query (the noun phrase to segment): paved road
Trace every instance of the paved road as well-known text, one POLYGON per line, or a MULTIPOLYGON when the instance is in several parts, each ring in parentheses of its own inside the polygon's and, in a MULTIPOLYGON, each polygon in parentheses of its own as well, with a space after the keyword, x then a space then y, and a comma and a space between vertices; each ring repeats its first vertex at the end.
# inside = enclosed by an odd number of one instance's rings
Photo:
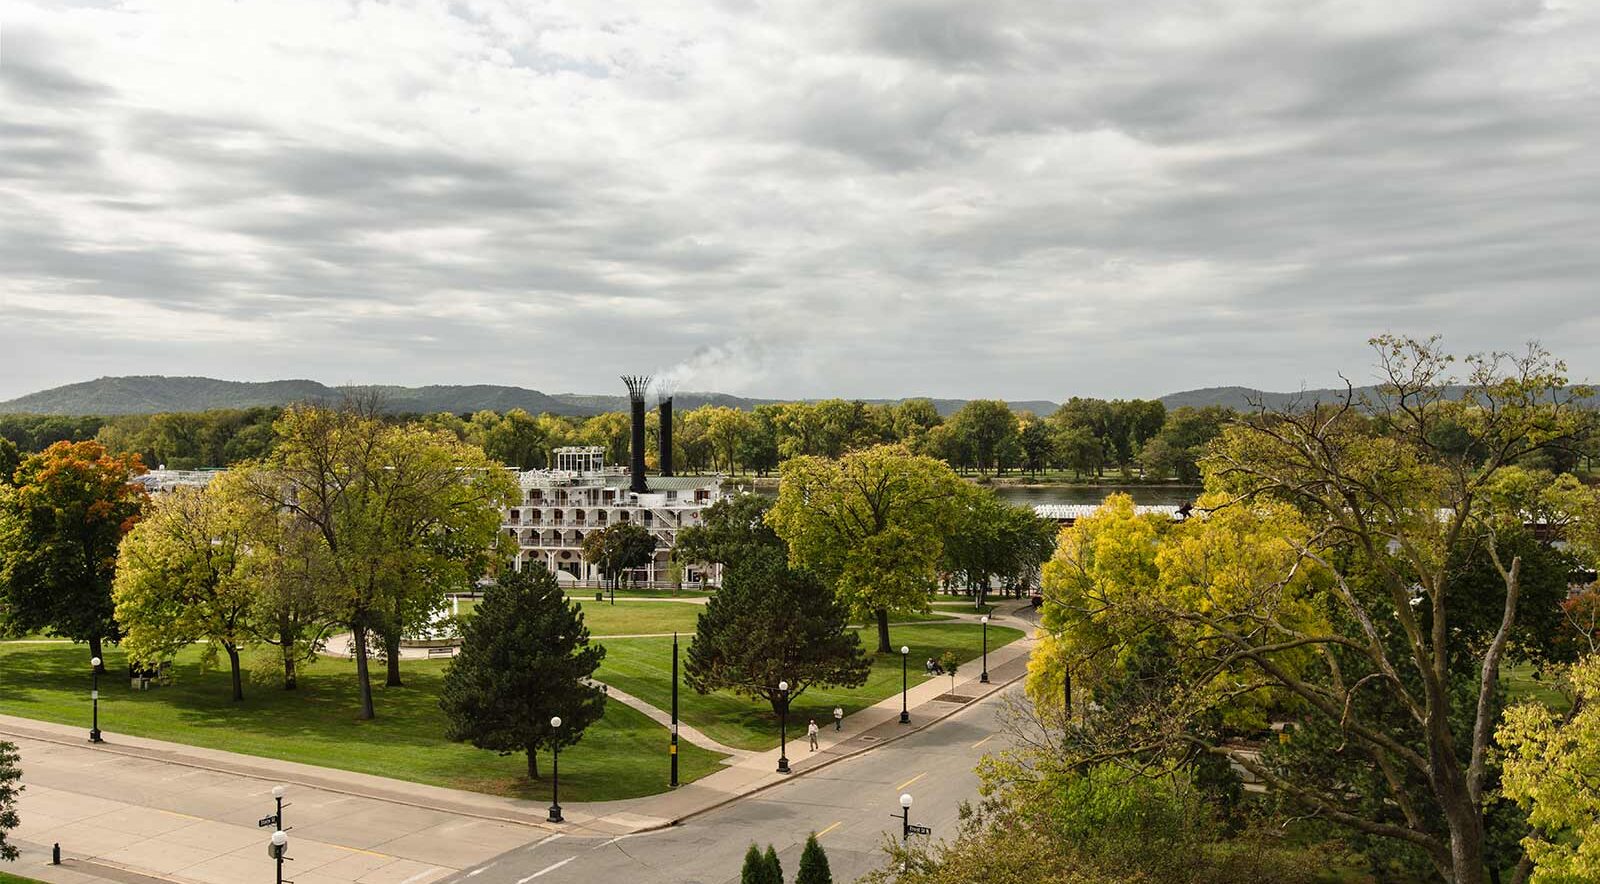
POLYGON ((776 847, 787 878, 794 874, 807 833, 816 830, 827 852, 835 881, 848 882, 883 863, 880 844, 885 833, 899 836, 898 797, 903 791, 913 793, 912 823, 933 826, 935 838, 953 836, 960 801, 977 799, 975 764, 982 755, 1005 745, 996 713, 1000 696, 996 694, 919 733, 707 813, 670 829, 619 838, 554 835, 447 878, 451 884, 569 884, 576 882, 611 882, 617 884, 720 884, 737 881, 744 851, 752 841, 776 847))

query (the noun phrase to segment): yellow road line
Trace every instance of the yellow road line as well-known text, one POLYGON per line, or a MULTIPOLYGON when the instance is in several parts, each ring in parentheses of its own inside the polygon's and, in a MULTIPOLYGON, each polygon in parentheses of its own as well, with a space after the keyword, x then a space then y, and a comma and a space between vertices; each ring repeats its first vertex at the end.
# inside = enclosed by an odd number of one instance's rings
POLYGON ((925 776, 927 772, 923 772, 895 787, 898 790, 904 789, 916 782, 925 776))
POLYGON ((841 821, 837 821, 827 827, 821 831, 817 833, 816 837, 819 839, 840 826, 842 823, 842 819, 841 821))
POLYGON ((994 738, 995 734, 992 734, 973 744, 972 744, 971 748, 979 748, 990 740, 994 738))

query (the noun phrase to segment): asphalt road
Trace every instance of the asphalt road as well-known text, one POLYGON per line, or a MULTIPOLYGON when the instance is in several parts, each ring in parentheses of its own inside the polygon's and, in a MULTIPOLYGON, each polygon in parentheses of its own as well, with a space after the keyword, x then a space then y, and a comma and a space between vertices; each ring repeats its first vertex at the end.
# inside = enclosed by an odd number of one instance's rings
POLYGON ((794 875, 807 834, 815 831, 828 855, 834 880, 846 883, 884 863, 883 837, 900 835, 898 795, 906 791, 914 796, 910 822, 933 827, 933 839, 953 837, 960 802, 977 798, 977 778, 973 769, 980 756, 1005 745, 997 713, 1000 695, 1020 690, 1020 685, 995 694, 916 734, 702 815, 669 829, 615 839, 558 834, 501 855, 446 880, 451 884, 571 884, 576 881, 609 884, 724 884, 737 881, 744 853, 751 842, 776 848, 787 879, 794 875))

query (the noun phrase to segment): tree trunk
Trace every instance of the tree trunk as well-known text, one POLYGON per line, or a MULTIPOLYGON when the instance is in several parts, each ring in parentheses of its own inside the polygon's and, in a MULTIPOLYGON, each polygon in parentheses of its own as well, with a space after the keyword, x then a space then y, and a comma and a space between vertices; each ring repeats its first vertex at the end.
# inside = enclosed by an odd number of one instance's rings
POLYGON ((385 683, 387 687, 403 687, 400 670, 400 632, 398 628, 389 633, 384 635, 387 675, 385 683))
POLYGON ((89 641, 91 653, 91 658, 97 658, 101 660, 101 664, 95 671, 101 674, 105 673, 103 650, 103 641, 101 637, 91 637, 89 641))
POLYGON ((243 701, 241 669, 238 646, 224 642, 224 647, 229 659, 232 677, 233 701, 243 701))
POLYGON ((294 634, 286 620, 280 620, 279 633, 280 646, 284 671, 283 686, 285 690, 297 690, 297 666, 296 668, 294 634))
POLYGON ((530 779, 536 780, 540 779, 537 758, 537 750, 529 747, 526 751, 528 775, 530 779))
POLYGON ((879 608, 874 612, 877 621, 878 641, 878 653, 891 653, 889 633, 889 614, 886 608, 879 608))
POLYGON ((354 643, 361 708, 360 719, 371 720, 375 718, 366 643, 367 631, 364 625, 355 625, 353 629, 352 639, 354 643))

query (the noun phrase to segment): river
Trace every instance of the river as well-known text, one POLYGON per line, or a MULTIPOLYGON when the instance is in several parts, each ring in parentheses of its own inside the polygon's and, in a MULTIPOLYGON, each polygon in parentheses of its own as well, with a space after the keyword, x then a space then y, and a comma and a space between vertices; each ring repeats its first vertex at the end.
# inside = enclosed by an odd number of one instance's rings
MULTIPOLYGON (((1193 500, 1200 492, 1200 488, 1188 486, 1130 486, 1044 485, 1027 487, 995 486, 993 490, 1003 500, 1010 504, 1036 506, 1042 504, 1098 504, 1109 494, 1119 492, 1128 493, 1137 505, 1178 505, 1193 500)), ((772 496, 777 494, 776 486, 764 485, 754 488, 757 492, 772 496)))

